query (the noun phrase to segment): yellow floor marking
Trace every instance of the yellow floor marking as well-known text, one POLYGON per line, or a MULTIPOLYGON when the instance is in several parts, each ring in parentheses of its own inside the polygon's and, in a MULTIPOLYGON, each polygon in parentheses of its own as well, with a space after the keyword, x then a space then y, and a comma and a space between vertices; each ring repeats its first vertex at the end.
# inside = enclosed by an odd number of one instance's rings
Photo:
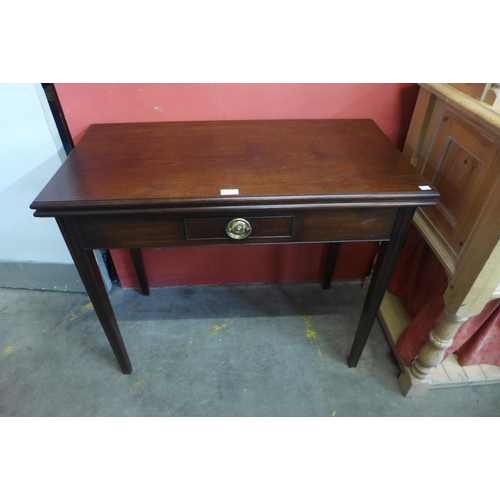
POLYGON ((306 330, 306 336, 310 341, 311 345, 315 346, 317 350, 319 355, 322 356, 322 352, 318 340, 318 334, 315 328, 312 316, 306 316, 308 315, 302 317, 306 330))
POLYGON ((135 395, 139 393, 143 388, 145 384, 143 380, 139 380, 133 384, 129 391, 130 394, 135 395))
POLYGON ((70 313, 70 314, 66 316, 66 321, 69 322, 73 321, 75 319, 80 315, 76 313, 70 313))
MULTIPOLYGON (((73 321, 82 315, 86 313, 91 310, 94 310, 93 303, 89 302, 83 306, 76 312, 72 312, 65 317, 61 322, 54 325, 48 325, 43 331, 46 332, 52 329, 57 327, 62 326, 73 321)), ((110 301, 118 292, 119 294, 120 289, 117 289, 108 294, 110 301)))
POLYGON ((217 325, 217 324, 212 327, 206 332, 210 337, 215 335, 219 332, 227 327, 227 324, 223 323, 224 324, 217 325))
POLYGON ((7 356, 13 353, 15 349, 13 346, 8 346, 4 349, 3 354, 5 356, 7 356))

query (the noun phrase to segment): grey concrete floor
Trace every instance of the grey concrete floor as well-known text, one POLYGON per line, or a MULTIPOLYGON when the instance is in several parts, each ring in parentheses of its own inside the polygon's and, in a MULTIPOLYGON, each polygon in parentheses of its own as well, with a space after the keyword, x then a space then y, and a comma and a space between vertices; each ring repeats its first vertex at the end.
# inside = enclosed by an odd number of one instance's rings
POLYGON ((134 290, 113 287, 111 299, 134 369, 130 376, 121 373, 86 294, 12 289, 0 289, 0 416, 338 416, 500 416, 500 385, 481 386, 434 390, 421 398, 404 398, 397 382, 399 370, 379 324, 375 325, 357 368, 347 368, 346 361, 363 301, 360 282, 337 282, 326 292, 318 284, 240 285, 152 289, 150 297, 144 297, 134 290))

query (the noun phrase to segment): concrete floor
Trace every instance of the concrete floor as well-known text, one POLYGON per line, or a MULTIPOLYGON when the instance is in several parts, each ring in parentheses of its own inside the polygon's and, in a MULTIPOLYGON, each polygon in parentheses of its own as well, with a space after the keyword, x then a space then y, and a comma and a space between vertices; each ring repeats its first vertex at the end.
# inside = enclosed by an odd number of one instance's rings
POLYGON ((112 302, 134 369, 132 375, 122 375, 86 294, 12 289, 0 289, 0 416, 338 416, 500 416, 500 385, 434 390, 422 398, 403 398, 397 379, 399 370, 379 324, 375 325, 358 367, 349 369, 346 361, 363 301, 360 282, 336 282, 329 291, 322 290, 319 284, 244 285, 153 289, 147 298, 133 290, 114 287, 110 294, 112 302))

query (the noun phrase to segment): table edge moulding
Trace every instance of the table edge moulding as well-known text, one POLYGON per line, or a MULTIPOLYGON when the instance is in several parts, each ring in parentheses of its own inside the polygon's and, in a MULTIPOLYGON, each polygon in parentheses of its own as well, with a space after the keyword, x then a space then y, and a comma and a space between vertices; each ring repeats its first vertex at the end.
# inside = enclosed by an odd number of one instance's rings
POLYGON ((93 249, 124 248, 130 250, 143 294, 150 293, 140 249, 148 247, 306 243, 331 243, 322 285, 324 289, 330 286, 340 241, 381 241, 380 250, 347 362, 352 368, 357 365, 373 324, 416 208, 436 204, 437 191, 411 165, 371 119, 349 120, 288 120, 138 123, 91 125, 70 155, 32 204, 36 217, 55 217, 59 227, 123 373, 131 373, 132 367, 108 296, 95 261, 93 249))

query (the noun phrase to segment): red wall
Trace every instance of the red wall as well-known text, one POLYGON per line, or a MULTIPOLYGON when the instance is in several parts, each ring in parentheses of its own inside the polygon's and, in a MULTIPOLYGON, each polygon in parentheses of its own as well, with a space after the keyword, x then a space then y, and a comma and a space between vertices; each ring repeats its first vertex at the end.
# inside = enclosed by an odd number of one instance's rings
MULTIPOLYGON (((77 142, 91 123, 158 121, 233 120, 245 119, 372 118, 391 140, 402 150, 418 92, 418 86, 414 84, 56 84, 56 90, 73 139, 77 142)), ((294 245, 150 249, 143 251, 150 286, 295 281, 316 280, 320 278, 326 255, 326 245, 294 245)), ((368 275, 377 246, 373 243, 347 243, 342 246, 334 279, 358 279, 368 275)), ((137 286, 130 259, 126 251, 113 250, 112 254, 122 287, 137 286)))

